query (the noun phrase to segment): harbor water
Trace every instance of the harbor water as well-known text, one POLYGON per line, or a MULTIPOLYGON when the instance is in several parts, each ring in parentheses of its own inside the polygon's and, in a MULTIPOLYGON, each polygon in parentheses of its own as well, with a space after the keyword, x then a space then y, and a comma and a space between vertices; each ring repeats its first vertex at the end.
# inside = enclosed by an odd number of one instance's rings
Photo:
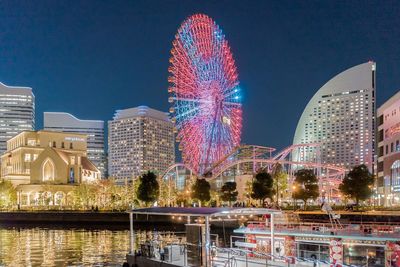
MULTIPOLYGON (((121 266, 126 259, 126 255, 129 249, 129 231, 126 229, 118 229, 114 230, 97 228, 93 228, 85 229, 73 227, 32 227, 14 226, 10 227, 0 226, 0 266, 22 267, 37 266, 121 266)), ((157 232, 149 230, 138 230, 136 232, 138 243, 140 240, 151 239, 156 235, 168 235, 167 231, 157 232)))

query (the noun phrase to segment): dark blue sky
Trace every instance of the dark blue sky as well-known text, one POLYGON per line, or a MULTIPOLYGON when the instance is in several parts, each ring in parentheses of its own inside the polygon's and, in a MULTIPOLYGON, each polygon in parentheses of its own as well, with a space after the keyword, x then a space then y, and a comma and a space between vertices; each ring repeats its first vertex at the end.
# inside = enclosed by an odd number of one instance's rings
POLYGON ((317 90, 334 75, 352 66, 371 60, 377 61, 377 89, 378 105, 400 89, 400 3, 395 1, 185 1, 53 1, 0 1, 0 81, 9 85, 32 86, 36 97, 37 127, 42 127, 42 111, 65 111, 84 119, 111 119, 116 109, 145 105, 167 111, 169 106, 167 88, 169 50, 176 31, 183 20, 193 13, 203 12, 212 17, 222 28, 231 46, 239 72, 239 77, 244 93, 244 126, 242 138, 243 143, 265 145, 281 148, 291 144, 297 121, 308 101, 317 90))

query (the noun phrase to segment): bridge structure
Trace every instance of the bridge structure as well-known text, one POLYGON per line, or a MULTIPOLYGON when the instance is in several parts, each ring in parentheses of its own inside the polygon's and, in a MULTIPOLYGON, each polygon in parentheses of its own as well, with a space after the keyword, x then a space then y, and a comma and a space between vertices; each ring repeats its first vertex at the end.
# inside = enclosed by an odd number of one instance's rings
MULTIPOLYGON (((202 173, 197 173, 188 166, 182 163, 177 163, 171 166, 161 175, 162 179, 166 179, 174 181, 178 190, 184 190, 185 186, 196 177, 203 177, 208 180, 213 188, 217 189, 227 181, 235 181, 238 183, 239 179, 251 179, 256 172, 260 170, 266 170, 271 171, 276 164, 280 164, 288 176, 288 183, 293 183, 295 172, 300 169, 312 169, 318 178, 320 191, 320 195, 331 199, 340 198, 338 187, 345 175, 346 169, 338 166, 321 162, 320 153, 320 144, 316 143, 300 144, 292 145, 276 153, 275 148, 254 145, 243 145, 235 147, 233 151, 217 162, 213 164, 202 173), (312 151, 313 155, 305 160, 301 160, 307 157, 297 157, 306 151, 312 151)), ((287 191, 293 190, 290 186, 287 191)))

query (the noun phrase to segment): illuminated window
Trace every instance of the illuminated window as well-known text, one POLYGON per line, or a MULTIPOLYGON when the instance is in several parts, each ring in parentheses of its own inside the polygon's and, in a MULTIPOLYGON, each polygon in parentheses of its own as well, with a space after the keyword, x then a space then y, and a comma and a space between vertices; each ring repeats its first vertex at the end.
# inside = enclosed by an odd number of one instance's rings
POLYGON ((391 169, 391 182, 392 186, 396 185, 400 185, 400 160, 397 160, 392 164, 391 169))
POLYGON ((35 146, 36 144, 36 140, 34 139, 28 139, 27 143, 29 147, 30 146, 35 146))
POLYGON ((55 177, 55 167, 53 161, 49 158, 47 158, 43 164, 42 167, 42 178, 43 182, 50 181, 54 181, 55 177))

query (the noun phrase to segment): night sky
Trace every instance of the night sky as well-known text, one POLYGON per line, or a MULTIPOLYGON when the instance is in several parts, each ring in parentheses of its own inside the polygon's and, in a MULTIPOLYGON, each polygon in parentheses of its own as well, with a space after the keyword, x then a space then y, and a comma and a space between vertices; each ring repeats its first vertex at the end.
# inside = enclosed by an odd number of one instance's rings
POLYGON ((33 88, 36 99, 37 129, 42 127, 43 111, 60 111, 69 112, 82 119, 110 120, 115 110, 143 105, 167 111, 169 107, 167 90, 168 64, 171 43, 178 28, 185 18, 192 14, 201 12, 209 15, 220 25, 230 44, 237 66, 242 89, 244 93, 243 113, 244 119, 242 142, 283 148, 291 144, 297 123, 306 104, 316 91, 333 76, 350 67, 372 60, 377 61, 377 101, 379 105, 400 89, 400 2, 392 1, 185 1, 53 1, 0 1, 0 81, 8 85, 28 86, 33 88))

